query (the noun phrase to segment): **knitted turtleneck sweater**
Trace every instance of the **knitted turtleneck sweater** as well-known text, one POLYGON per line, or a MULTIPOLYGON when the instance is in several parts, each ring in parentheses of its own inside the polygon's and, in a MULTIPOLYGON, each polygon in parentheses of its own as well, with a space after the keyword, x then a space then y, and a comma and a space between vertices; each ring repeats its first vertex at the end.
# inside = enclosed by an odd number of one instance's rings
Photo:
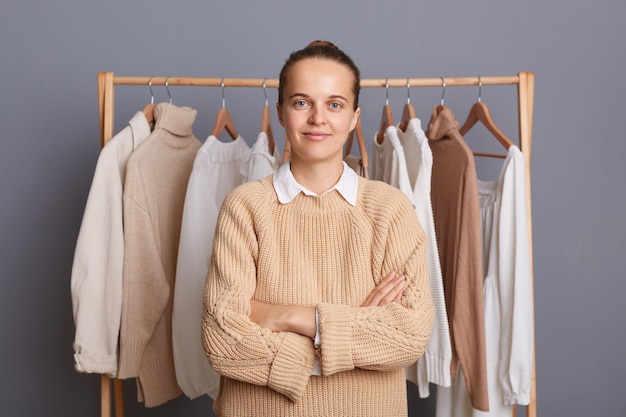
POLYGON ((434 320, 434 309, 430 292, 425 255, 426 239, 411 204, 400 191, 383 183, 359 178, 357 204, 351 207, 336 190, 320 196, 297 195, 288 205, 278 202, 270 176, 259 181, 242 185, 229 194, 221 208, 204 296, 203 345, 212 365, 222 376, 220 393, 213 406, 219 417, 290 416, 407 416, 407 403, 404 367, 416 361, 426 347, 434 320), (273 304, 318 306, 321 347, 316 351, 312 339, 290 332, 272 332, 255 324, 249 319, 251 299, 273 304), (391 270, 406 275, 408 285, 401 300, 382 307, 358 307, 375 287, 391 270), (310 376, 317 355, 320 359, 322 376, 310 376))
POLYGON ((140 147, 129 157, 123 198, 124 210, 124 240, 123 295, 118 378, 138 377, 146 407, 159 405, 180 395, 181 391, 176 382, 172 349, 172 306, 179 239, 185 192, 195 156, 201 144, 191 131, 197 112, 189 107, 178 107, 168 103, 160 103, 155 108, 156 125, 153 132, 140 147))

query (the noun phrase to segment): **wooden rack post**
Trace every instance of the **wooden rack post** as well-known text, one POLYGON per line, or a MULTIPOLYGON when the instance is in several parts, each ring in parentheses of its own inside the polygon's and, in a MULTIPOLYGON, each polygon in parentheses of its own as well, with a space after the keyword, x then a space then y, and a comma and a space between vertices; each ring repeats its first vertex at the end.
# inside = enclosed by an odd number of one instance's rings
MULTIPOLYGON (((365 79, 361 80, 361 88, 406 87, 408 83, 412 87, 439 87, 445 79, 445 87, 489 85, 517 85, 519 136, 519 148, 525 157, 525 170, 527 213, 527 224, 529 233, 531 284, 534 293, 534 283, 532 239, 531 182, 530 167, 531 163, 533 107, 534 97, 534 72, 520 72, 515 76, 487 76, 475 77, 431 78, 365 79)), ((114 121, 114 85, 150 85, 184 86, 231 87, 278 87, 278 79, 220 78, 176 77, 157 77, 115 76, 113 72, 98 72, 98 99, 100 118, 100 141, 102 147, 113 137, 114 121)), ((536 373, 534 327, 534 306, 532 310, 533 336, 533 354, 530 402, 526 409, 526 417, 536 417, 536 373)), ((101 375, 101 417, 111 417, 111 379, 106 375, 101 375)), ((115 406, 115 417, 124 417, 122 380, 113 379, 115 406)), ((516 416, 516 406, 512 414, 516 416)))

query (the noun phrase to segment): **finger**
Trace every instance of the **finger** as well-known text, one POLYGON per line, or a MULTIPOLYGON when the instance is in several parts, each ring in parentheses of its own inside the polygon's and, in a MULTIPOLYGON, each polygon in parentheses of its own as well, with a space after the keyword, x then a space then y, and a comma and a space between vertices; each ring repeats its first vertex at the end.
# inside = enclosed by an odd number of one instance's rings
POLYGON ((393 287, 390 287, 380 300, 378 304, 379 306, 383 306, 388 304, 396 300, 396 298, 401 297, 404 290, 406 286, 406 279, 404 276, 400 276, 394 283, 393 287))
POLYGON ((397 277, 397 275, 396 271, 392 271, 380 282, 389 282, 393 280, 393 279, 397 277))
POLYGON ((403 277, 397 276, 396 272, 392 272, 370 293, 362 305, 363 306, 374 306, 385 305, 392 301, 396 294, 395 288, 397 284, 403 280, 403 277))
POLYGON ((370 306, 375 306, 379 305, 381 301, 389 292, 395 285, 397 276, 396 278, 396 272, 392 272, 384 278, 372 291, 367 297, 364 304, 370 306))
POLYGON ((394 302, 400 302, 403 296, 405 288, 406 289, 408 285, 408 284, 405 279, 404 285, 402 285, 401 289, 394 300, 394 302))

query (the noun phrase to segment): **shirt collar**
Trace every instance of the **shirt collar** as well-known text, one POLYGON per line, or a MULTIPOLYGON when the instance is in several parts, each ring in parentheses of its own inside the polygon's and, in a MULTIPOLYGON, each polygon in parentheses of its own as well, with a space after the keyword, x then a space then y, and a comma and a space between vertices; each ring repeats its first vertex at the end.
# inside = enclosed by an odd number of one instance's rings
MULTIPOLYGON (((278 197, 279 202, 283 204, 288 204, 301 192, 306 195, 317 196, 317 194, 309 190, 297 182, 290 169, 290 162, 282 164, 273 178, 273 185, 278 197)), ((358 179, 356 172, 343 161, 343 171, 341 176, 337 183, 330 189, 322 194, 325 194, 336 189, 344 199, 352 206, 356 206, 358 179)))

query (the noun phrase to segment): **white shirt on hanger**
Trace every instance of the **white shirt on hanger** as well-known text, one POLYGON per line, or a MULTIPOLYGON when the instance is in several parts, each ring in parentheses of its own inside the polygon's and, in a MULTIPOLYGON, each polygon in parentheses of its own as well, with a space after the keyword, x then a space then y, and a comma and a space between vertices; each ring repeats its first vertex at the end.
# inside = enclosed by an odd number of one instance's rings
POLYGON ((450 365, 452 357, 452 350, 449 325, 445 301, 441 268, 437 243, 430 195, 433 158, 427 138, 421 127, 421 122, 419 118, 414 118, 409 121, 405 133, 397 128, 397 133, 406 161, 407 173, 413 192, 416 213, 428 240, 427 256, 430 287, 435 307, 435 323, 425 353, 421 356, 416 364, 406 368, 407 374, 407 379, 418 385, 419 394, 422 399, 430 395, 429 384, 433 383, 437 385, 447 387, 451 385, 450 365))
POLYGON ((71 293, 75 325, 74 355, 75 369, 80 372, 106 374, 112 377, 117 376, 118 362, 118 346, 122 305, 122 281, 124 252, 123 217, 122 199, 127 160, 132 153, 150 134, 150 126, 143 112, 137 112, 125 128, 115 135, 101 150, 90 189, 76 245, 71 276, 71 293))
POLYGON ((384 138, 381 144, 378 143, 375 136, 373 147, 373 154, 370 163, 371 170, 370 174, 372 179, 382 181, 399 189, 407 196, 415 208, 415 203, 413 191, 409 178, 403 148, 398 137, 398 130, 396 126, 388 126, 384 133, 384 138))
POLYGON ((261 132, 251 149, 241 137, 231 142, 222 142, 214 136, 209 136, 197 154, 187 188, 180 237, 173 311, 173 343, 175 367, 178 385, 190 399, 206 394, 215 399, 218 395, 220 375, 210 366, 203 349, 201 339, 201 324, 204 286, 210 260, 215 229, 220 207, 227 194, 235 187, 247 181, 253 181, 274 173, 280 163, 280 155, 276 147, 274 155, 269 154, 267 134, 261 132))
POLYGON ((278 150, 278 146, 275 146, 273 155, 269 153, 269 140, 266 132, 260 132, 256 141, 250 149, 241 166, 241 172, 243 176, 243 182, 255 181, 268 175, 274 174, 278 169, 281 163, 282 156, 278 150))

